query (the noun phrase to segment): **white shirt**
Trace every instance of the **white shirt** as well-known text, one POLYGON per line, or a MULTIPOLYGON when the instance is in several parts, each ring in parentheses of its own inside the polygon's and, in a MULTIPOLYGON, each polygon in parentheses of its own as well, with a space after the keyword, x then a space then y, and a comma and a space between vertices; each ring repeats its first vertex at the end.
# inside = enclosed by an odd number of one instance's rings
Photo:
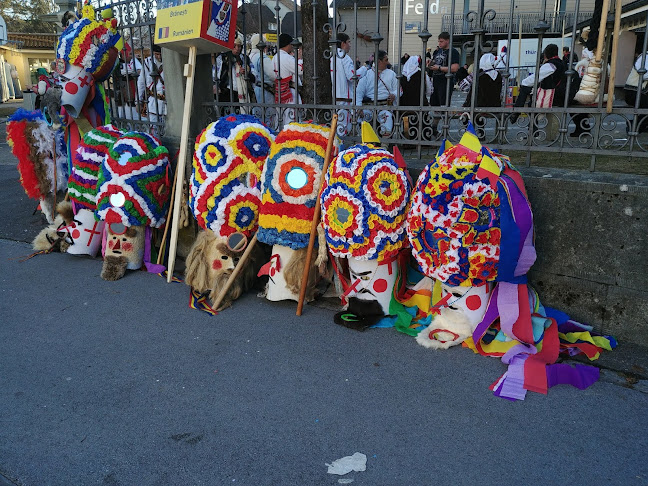
POLYGON ((138 95, 140 100, 146 100, 145 93, 147 87, 153 83, 153 79, 150 75, 154 61, 158 70, 161 63, 156 61, 150 56, 143 60, 141 71, 137 81, 138 95))
POLYGON ((129 59, 129 62, 121 64, 120 69, 121 74, 125 77, 127 73, 130 76, 132 76, 139 73, 142 67, 142 65, 137 58, 129 59))
MULTIPOLYGON (((540 67, 539 73, 538 84, 546 78, 551 75, 555 72, 556 68, 552 63, 548 62, 544 62, 540 67)), ((533 87, 535 78, 535 74, 531 74, 521 81, 521 85, 528 87, 533 87)))
MULTIPOLYGON (((642 56, 640 55, 636 60, 634 64, 634 66, 635 70, 639 71, 640 68, 641 70, 641 66, 642 56)), ((645 57, 644 65, 647 70, 648 68, 648 52, 645 57)), ((643 78, 644 80, 648 80, 648 72, 644 73, 643 78)))
POLYGON ((337 50, 337 58, 331 58, 330 63, 330 67, 332 84, 335 83, 335 98, 348 99, 353 99, 353 77, 355 72, 353 62, 348 54, 343 49, 339 48, 337 50), (334 77, 334 62, 336 65, 335 81, 333 81, 334 77))
POLYGON ((295 72, 295 58, 284 50, 280 49, 277 54, 272 60, 273 70, 276 78, 280 79, 284 79, 288 77, 292 77, 293 82, 296 85, 301 85, 301 77, 303 73, 303 60, 298 60, 299 78, 295 72))
MULTIPOLYGON (((391 93, 394 97, 394 105, 398 104, 399 94, 399 84, 395 72, 389 69, 386 69, 380 73, 378 81, 378 93, 377 100, 382 101, 386 100, 391 93)), ((367 71, 367 74, 359 81, 356 93, 356 105, 361 105, 364 97, 374 100, 374 94, 375 70, 371 69, 367 71)))
MULTIPOLYGON (((251 68, 256 80, 256 84, 260 86, 261 82, 261 56, 259 50, 255 48, 250 55, 251 68)), ((273 84, 276 76, 275 75, 272 59, 264 53, 263 58, 263 70, 264 76, 262 81, 266 84, 273 84)))

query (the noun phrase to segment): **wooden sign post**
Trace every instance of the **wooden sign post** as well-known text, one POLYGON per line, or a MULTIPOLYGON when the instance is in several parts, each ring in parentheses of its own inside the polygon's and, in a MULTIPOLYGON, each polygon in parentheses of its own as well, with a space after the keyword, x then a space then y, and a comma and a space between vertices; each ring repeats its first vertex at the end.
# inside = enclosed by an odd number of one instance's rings
POLYGON ((168 283, 172 281, 176 255, 183 184, 189 143, 189 129, 191 117, 196 61, 197 55, 215 53, 233 48, 236 32, 237 2, 232 0, 159 0, 155 31, 155 44, 184 54, 188 52, 188 62, 184 67, 184 75, 186 82, 179 155, 175 174, 172 205, 173 213, 172 221, 167 221, 167 229, 170 224, 170 237, 167 276, 168 283))

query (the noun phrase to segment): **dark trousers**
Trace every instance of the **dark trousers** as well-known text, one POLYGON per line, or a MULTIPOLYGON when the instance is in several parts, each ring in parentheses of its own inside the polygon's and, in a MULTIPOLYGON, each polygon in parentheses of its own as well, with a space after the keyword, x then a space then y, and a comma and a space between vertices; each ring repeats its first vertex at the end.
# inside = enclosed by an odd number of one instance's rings
POLYGON ((237 103, 239 102, 238 93, 237 91, 231 91, 228 87, 220 92, 218 97, 218 101, 222 103, 229 103, 233 102, 237 103))
POLYGON ((446 106, 446 99, 448 88, 449 86, 450 94, 450 103, 454 86, 452 82, 452 78, 449 80, 443 75, 432 76, 433 92, 430 98, 430 106, 446 106))

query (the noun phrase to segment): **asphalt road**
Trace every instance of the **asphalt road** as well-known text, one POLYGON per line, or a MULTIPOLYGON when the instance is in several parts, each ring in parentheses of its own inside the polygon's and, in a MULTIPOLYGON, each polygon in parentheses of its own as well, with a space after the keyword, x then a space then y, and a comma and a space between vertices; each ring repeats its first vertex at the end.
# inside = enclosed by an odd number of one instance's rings
POLYGON ((18 185, 15 163, 4 144, 0 147, 0 362, 0 485, 42 486, 47 485, 326 485, 347 484, 375 486, 388 485, 623 485, 648 483, 647 445, 648 398, 646 350, 623 345, 603 358, 602 380, 583 392, 563 385, 551 389, 547 396, 529 393, 525 401, 513 403, 493 396, 487 387, 506 370, 500 360, 482 357, 460 347, 438 353, 421 347, 412 338, 386 328, 359 333, 333 324, 332 311, 308 305, 302 317, 295 317, 295 302, 270 303, 250 293, 215 317, 188 308, 189 287, 141 272, 131 272, 115 283, 100 279, 101 261, 62 254, 39 255, 21 263, 20 258, 32 252, 28 242, 44 223, 18 185), (328 474, 326 464, 359 451, 367 456, 366 472, 353 472, 341 477, 328 474))

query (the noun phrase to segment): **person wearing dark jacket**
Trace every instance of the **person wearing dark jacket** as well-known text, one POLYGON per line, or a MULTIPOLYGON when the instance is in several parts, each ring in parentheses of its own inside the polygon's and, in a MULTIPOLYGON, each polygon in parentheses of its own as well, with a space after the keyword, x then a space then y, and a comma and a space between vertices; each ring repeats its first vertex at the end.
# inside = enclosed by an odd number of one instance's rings
MULTIPOLYGON (((496 70, 494 66, 497 61, 493 54, 487 53, 480 58, 477 86, 477 91, 475 101, 475 107, 501 107, 502 77, 500 73, 496 70)), ((478 136, 483 136, 485 124, 485 119, 483 115, 479 113, 475 117, 475 126, 478 136)), ((472 100, 472 93, 475 85, 474 81, 469 90, 465 101, 462 107, 470 107, 472 100)))
POLYGON ((253 95, 254 92, 252 88, 255 81, 255 77, 251 71, 251 62, 248 56, 242 52, 243 43, 242 38, 237 37, 234 42, 234 46, 231 51, 226 51, 220 54, 217 58, 217 72, 219 93, 218 97, 218 101, 223 103, 232 102, 238 103, 239 101, 248 102, 253 95), (246 69, 248 79, 246 83, 246 69))

